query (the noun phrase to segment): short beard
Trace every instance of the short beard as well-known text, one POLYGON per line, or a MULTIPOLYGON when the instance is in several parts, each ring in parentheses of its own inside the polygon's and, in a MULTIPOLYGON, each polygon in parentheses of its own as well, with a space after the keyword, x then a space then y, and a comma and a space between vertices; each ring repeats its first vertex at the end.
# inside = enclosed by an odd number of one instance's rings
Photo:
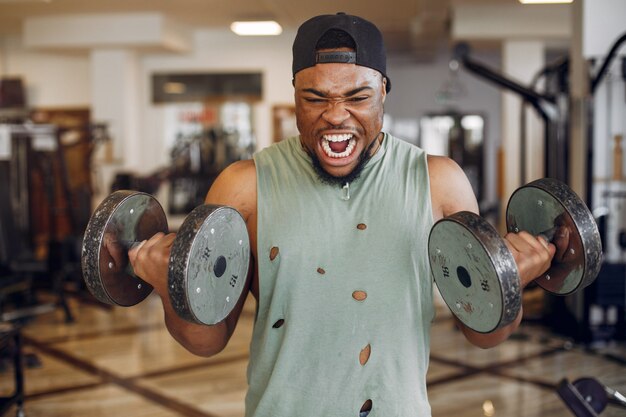
POLYGON ((325 171, 321 164, 319 159, 314 152, 308 152, 311 158, 313 167, 317 175, 319 180, 323 183, 333 186, 343 187, 347 183, 351 183, 359 178, 365 166, 372 156, 371 152, 374 146, 378 141, 378 134, 376 138, 360 156, 357 164, 351 172, 344 176, 334 176, 325 171))

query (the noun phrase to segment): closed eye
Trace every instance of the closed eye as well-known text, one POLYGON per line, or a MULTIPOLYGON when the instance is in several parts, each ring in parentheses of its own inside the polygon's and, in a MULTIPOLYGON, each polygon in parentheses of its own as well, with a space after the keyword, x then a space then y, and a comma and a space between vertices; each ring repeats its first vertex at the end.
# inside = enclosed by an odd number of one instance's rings
MULTIPOLYGON (((330 101, 343 102, 351 102, 356 103, 364 101, 370 98, 368 97, 370 96, 357 96, 355 97, 350 97, 342 99, 336 99, 330 100, 330 101)), ((307 102, 310 103, 324 103, 328 102, 329 100, 330 99, 323 98, 307 97, 302 98, 307 102)))
POLYGON ((319 98, 305 97, 304 100, 310 103, 321 103, 326 101, 327 100, 319 98))

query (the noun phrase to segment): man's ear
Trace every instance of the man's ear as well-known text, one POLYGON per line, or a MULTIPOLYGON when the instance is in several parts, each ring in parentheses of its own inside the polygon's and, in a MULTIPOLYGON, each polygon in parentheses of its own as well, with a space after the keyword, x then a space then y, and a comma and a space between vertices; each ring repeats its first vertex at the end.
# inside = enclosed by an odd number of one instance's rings
POLYGON ((382 77, 382 102, 384 103, 386 98, 387 92, 386 88, 387 82, 387 78, 381 75, 382 77))

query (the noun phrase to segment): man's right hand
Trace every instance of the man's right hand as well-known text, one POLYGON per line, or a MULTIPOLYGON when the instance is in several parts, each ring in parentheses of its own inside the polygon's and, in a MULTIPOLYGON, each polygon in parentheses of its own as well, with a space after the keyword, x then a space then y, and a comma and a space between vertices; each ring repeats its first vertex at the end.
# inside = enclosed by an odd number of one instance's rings
POLYGON ((171 248, 176 234, 172 233, 166 234, 159 232, 149 239, 142 242, 127 253, 135 274, 154 287, 155 290, 162 298, 168 294, 168 267, 171 248))

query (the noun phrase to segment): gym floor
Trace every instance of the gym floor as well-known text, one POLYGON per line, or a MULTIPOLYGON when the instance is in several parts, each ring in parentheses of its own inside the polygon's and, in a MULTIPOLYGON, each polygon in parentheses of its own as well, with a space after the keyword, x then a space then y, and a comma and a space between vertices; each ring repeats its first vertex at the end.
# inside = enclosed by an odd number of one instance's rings
MULTIPOLYGON (((190 355, 170 337, 163 323, 160 301, 153 296, 134 308, 113 308, 95 303, 85 295, 71 296, 70 305, 77 322, 66 324, 61 310, 42 315, 23 327, 24 351, 29 354, 25 373, 26 417, 144 417, 166 417, 181 416, 204 417, 243 417, 248 349, 254 314, 254 302, 248 302, 238 327, 228 347, 217 356, 207 359, 190 355)), ((433 327, 431 364, 428 376, 429 394, 434 417, 468 417, 485 416, 526 417, 573 417, 554 390, 562 378, 572 381, 582 376, 592 376, 622 393, 626 393, 626 346, 617 344, 591 350, 575 345, 532 324, 524 324, 512 338, 496 348, 483 350, 470 346, 454 327, 450 317, 442 306, 433 327)), ((0 368, 0 396, 10 395, 14 387, 12 367, 5 363, 0 368)), ((624 416, 624 411, 610 405, 601 415, 605 417, 624 416)), ((15 416, 14 406, 6 415, 15 416)))

